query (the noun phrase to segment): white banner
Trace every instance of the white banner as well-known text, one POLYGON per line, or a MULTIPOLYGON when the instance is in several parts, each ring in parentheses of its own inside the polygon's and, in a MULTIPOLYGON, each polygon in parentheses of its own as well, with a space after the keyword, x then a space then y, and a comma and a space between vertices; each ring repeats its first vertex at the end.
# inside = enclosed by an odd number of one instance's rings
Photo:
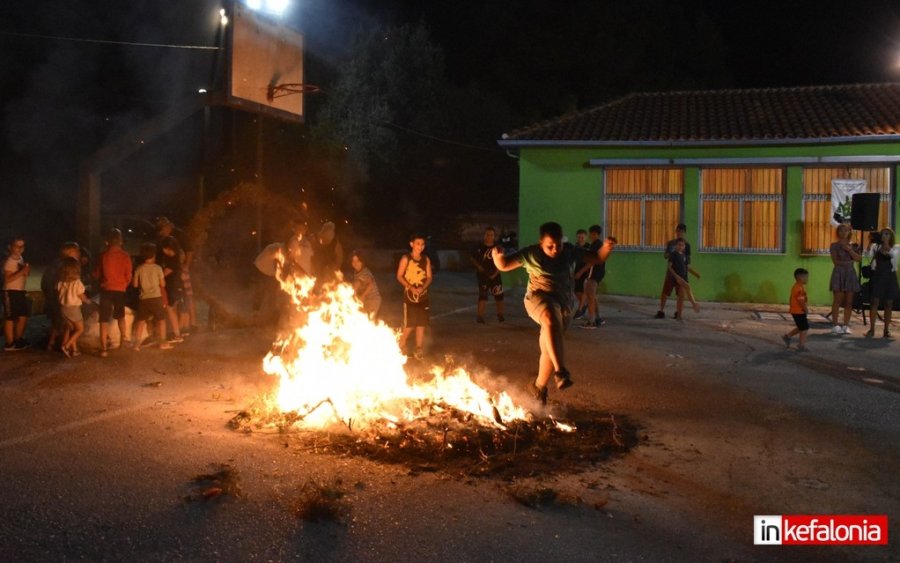
POLYGON ((848 223, 850 222, 853 194, 866 192, 867 183, 865 179, 832 179, 832 198, 831 202, 832 213, 831 222, 832 226, 837 227, 841 222, 848 223), (837 217, 841 218, 839 221, 837 217))

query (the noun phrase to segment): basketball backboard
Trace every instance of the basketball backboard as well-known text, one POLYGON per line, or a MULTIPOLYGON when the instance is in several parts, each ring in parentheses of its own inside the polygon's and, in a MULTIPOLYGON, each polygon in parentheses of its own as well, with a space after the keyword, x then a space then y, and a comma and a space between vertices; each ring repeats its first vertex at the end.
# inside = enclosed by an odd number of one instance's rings
POLYGON ((235 2, 231 21, 230 30, 228 76, 226 99, 228 105, 249 111, 271 115, 281 119, 298 122, 303 122, 303 36, 271 17, 251 9, 241 2, 235 2))

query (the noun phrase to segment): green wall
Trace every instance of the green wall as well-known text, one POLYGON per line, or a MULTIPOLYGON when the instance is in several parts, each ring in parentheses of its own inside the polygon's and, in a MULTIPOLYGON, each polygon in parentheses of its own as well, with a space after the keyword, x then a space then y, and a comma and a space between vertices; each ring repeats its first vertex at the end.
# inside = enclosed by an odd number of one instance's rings
MULTIPOLYGON (((779 147, 645 148, 524 148, 520 150, 519 244, 525 246, 536 242, 539 224, 553 220, 561 223, 567 236, 572 240, 576 229, 603 223, 603 168, 587 166, 590 159, 611 158, 716 158, 752 157, 900 155, 900 143, 869 143, 848 145, 818 145, 779 147)), ((700 168, 684 167, 684 221, 688 227, 688 240, 693 244, 692 264, 702 277, 698 280, 692 278, 692 286, 697 299, 732 302, 786 303, 793 280, 792 271, 800 266, 810 271, 809 295, 812 304, 831 304, 831 294, 827 289, 832 267, 829 256, 801 256, 802 216, 802 166, 786 166, 785 254, 707 253, 698 251, 700 168)), ((650 252, 617 250, 608 263, 603 291, 614 294, 658 297, 666 267, 661 252, 650 252)), ((507 280, 516 284, 523 283, 525 275, 520 270, 507 280)), ((893 215, 895 224, 900 211, 895 194, 893 215)), ((895 179, 900 171, 899 165, 895 170, 895 179)))

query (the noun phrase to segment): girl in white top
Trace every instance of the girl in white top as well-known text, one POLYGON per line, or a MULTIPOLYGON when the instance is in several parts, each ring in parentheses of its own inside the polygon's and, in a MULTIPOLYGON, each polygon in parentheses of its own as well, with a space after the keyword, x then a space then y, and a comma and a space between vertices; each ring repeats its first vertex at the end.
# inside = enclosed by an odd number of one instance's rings
POLYGON ((84 331, 84 323, 80 305, 89 301, 85 293, 85 287, 81 279, 81 265, 78 259, 71 257, 65 257, 62 262, 57 290, 61 307, 62 316, 66 324, 63 336, 61 350, 68 358, 81 355, 77 347, 77 340, 84 331))
POLYGON ((867 257, 871 259, 871 293, 870 330, 866 333, 866 337, 873 337, 875 333, 875 325, 879 305, 883 303, 884 307, 884 330, 883 335, 886 339, 891 337, 890 327, 894 300, 900 300, 900 286, 897 279, 898 265, 900 261, 900 245, 896 244, 894 232, 889 228, 883 228, 879 234, 879 242, 873 243, 865 253, 867 257))

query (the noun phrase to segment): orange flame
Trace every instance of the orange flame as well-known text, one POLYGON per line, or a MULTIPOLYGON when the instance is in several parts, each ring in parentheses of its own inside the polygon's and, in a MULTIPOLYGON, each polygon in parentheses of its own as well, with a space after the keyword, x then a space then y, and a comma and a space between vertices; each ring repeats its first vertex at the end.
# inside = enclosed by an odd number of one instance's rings
POLYGON ((503 422, 527 419, 531 416, 504 392, 493 394, 476 384, 466 370, 460 367, 448 369, 436 366, 430 370, 431 380, 410 382, 404 367, 407 359, 400 349, 396 332, 380 321, 371 321, 363 310, 350 285, 341 281, 330 285, 318 295, 313 292, 315 281, 311 276, 284 280, 281 287, 291 296, 295 308, 291 330, 278 341, 263 362, 264 371, 280 380, 275 400, 280 411, 298 413, 300 420, 297 425, 307 428, 322 428, 339 423, 356 428, 363 428, 379 421, 397 424, 420 417, 425 404, 432 412, 444 405, 472 414, 482 423, 503 426, 503 422))

